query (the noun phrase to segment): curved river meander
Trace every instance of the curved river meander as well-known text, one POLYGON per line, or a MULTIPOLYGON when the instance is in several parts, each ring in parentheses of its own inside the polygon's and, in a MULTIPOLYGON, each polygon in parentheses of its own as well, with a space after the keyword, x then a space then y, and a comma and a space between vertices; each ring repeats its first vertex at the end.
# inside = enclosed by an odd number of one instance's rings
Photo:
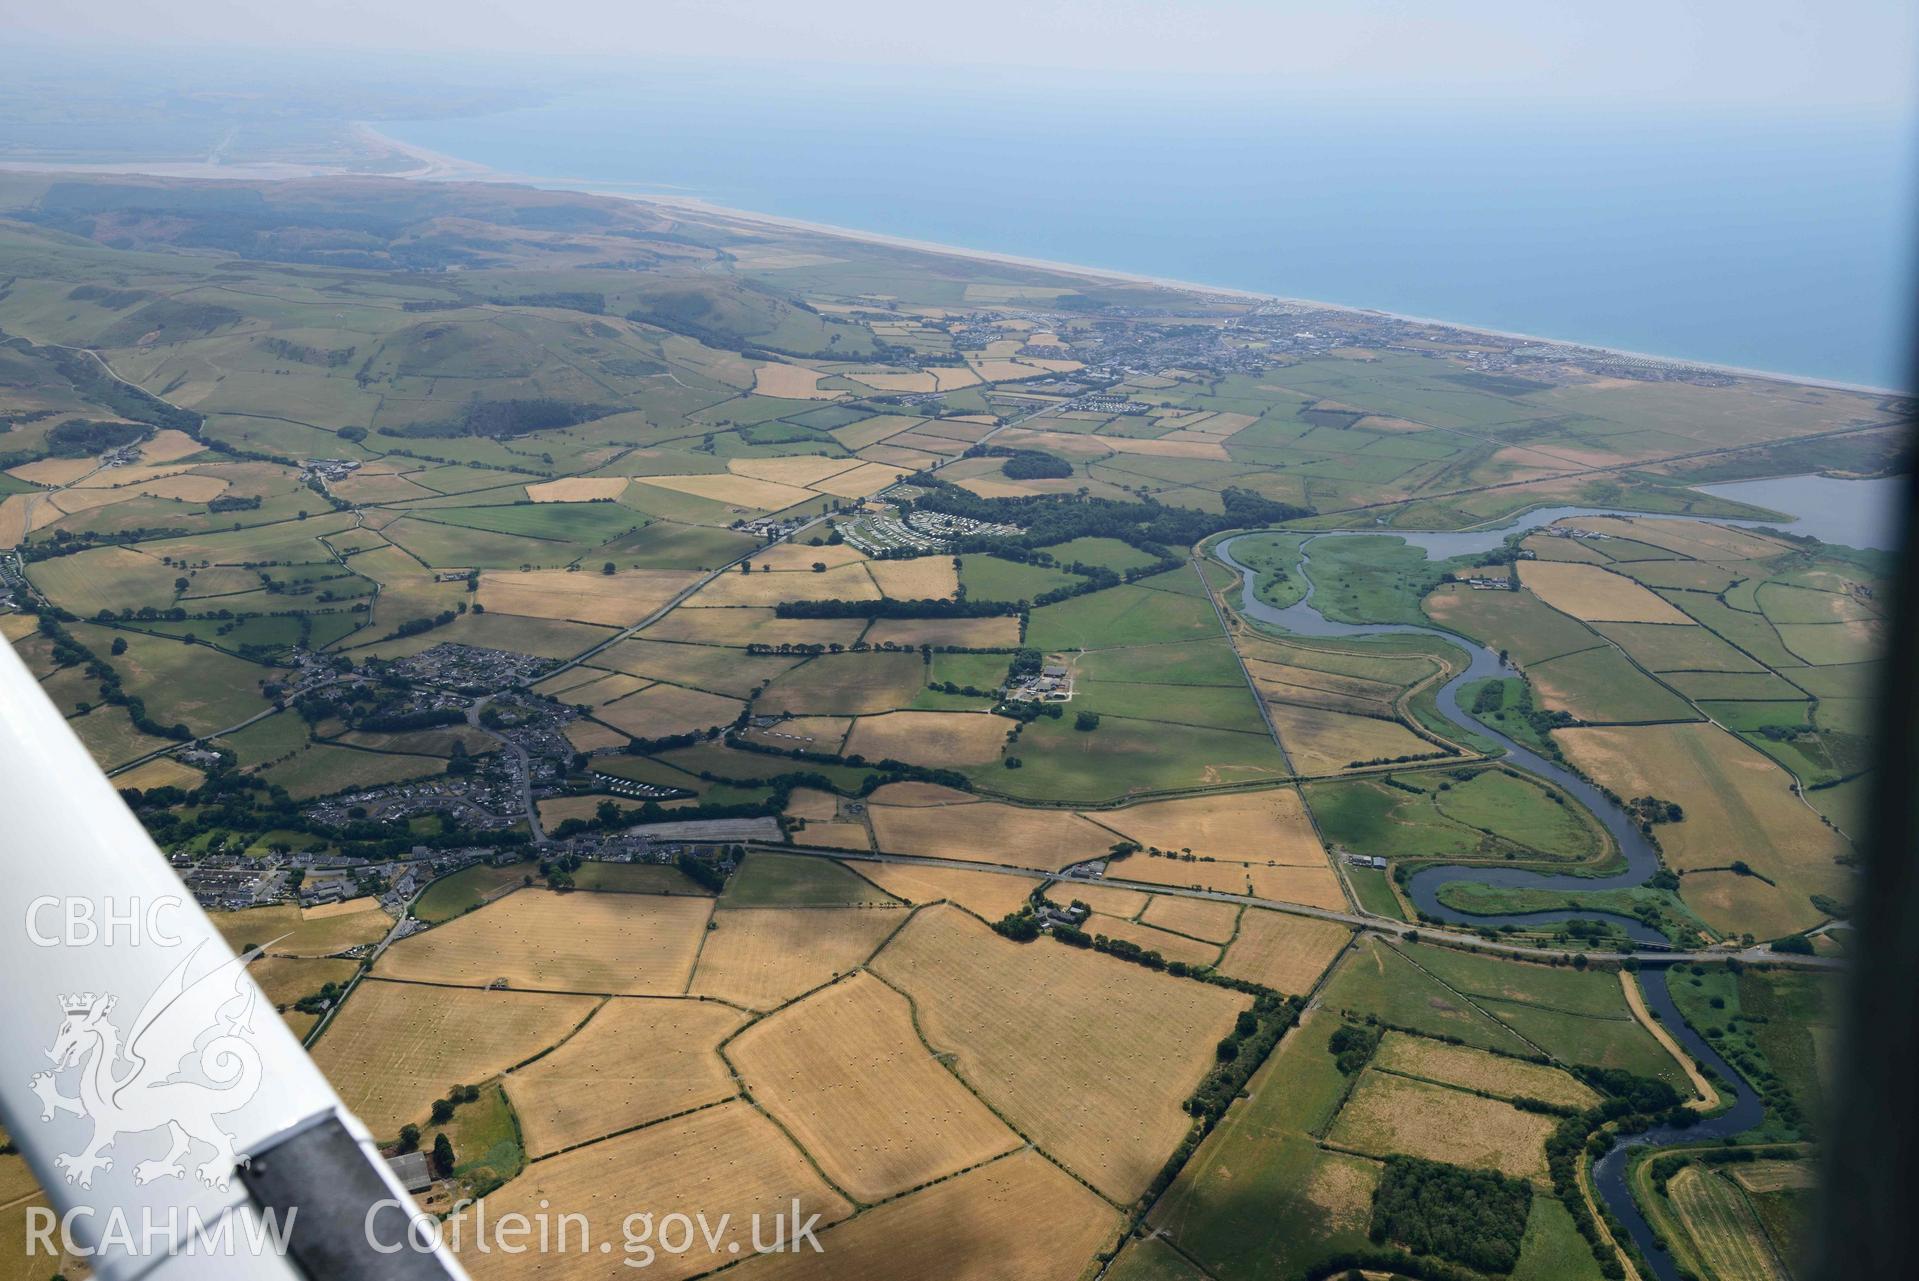
MULTIPOLYGON (((1255 596, 1256 573, 1231 555, 1237 536, 1219 544, 1214 554, 1242 574, 1240 613, 1258 623, 1308 637, 1356 637, 1407 634, 1434 636, 1468 653, 1471 662, 1437 691, 1439 713, 1461 729, 1497 740, 1507 752, 1505 763, 1554 785, 1583 804, 1608 830, 1625 860, 1625 869, 1607 876, 1588 877, 1499 867, 1433 866, 1413 874, 1405 888, 1416 909, 1435 918, 1464 925, 1535 925, 1574 918, 1607 920, 1641 943, 1666 946, 1664 937, 1635 918, 1606 912, 1565 910, 1503 915, 1474 915, 1448 908, 1437 899, 1441 885, 1464 880, 1500 887, 1593 891, 1638 886, 1659 870, 1658 856, 1630 816, 1589 782, 1472 717, 1459 706, 1458 693, 1465 683, 1512 674, 1495 652, 1456 633, 1434 626, 1399 624, 1354 625, 1328 620, 1314 604, 1308 553, 1313 542, 1333 538, 1386 535, 1400 538, 1440 558, 1496 549, 1509 535, 1569 517, 1617 514, 1604 509, 1561 507, 1534 511, 1497 530, 1427 533, 1383 529, 1318 534, 1303 544, 1301 568, 1307 583, 1306 596, 1291 606, 1278 609, 1255 596)), ((1758 1124, 1764 1108, 1754 1091, 1684 1020, 1671 998, 1665 966, 1653 961, 1643 966, 1639 976, 1649 1006, 1686 1050, 1715 1073, 1732 1106, 1689 1128, 1659 1127, 1622 1142, 1594 1165, 1595 1189, 1624 1224, 1659 1279, 1676 1281, 1678 1270, 1670 1256, 1657 1248, 1652 1230, 1629 1193, 1626 1177, 1629 1150, 1646 1145, 1728 1138, 1758 1124)), ((1753 522, 1718 520, 1722 524, 1739 525, 1753 522)))

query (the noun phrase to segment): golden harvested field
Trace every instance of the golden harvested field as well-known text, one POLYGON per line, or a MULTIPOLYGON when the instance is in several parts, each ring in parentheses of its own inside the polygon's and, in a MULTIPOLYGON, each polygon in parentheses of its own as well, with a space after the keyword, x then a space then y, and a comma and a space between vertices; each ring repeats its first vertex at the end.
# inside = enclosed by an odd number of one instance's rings
POLYGON ((1336 922, 1249 907, 1242 915, 1237 935, 1219 967, 1228 975, 1258 982, 1284 993, 1302 995, 1309 992, 1354 934, 1350 928, 1336 922))
POLYGON ((1327 858, 1296 788, 1287 787, 1214 796, 1158 801, 1100 813, 1097 820, 1146 847, 1177 851, 1190 849, 1196 855, 1304 866, 1327 866, 1327 858))
POLYGON ((1709 1274, 1720 1281, 1776 1281, 1783 1275, 1764 1230, 1744 1196, 1722 1174, 1695 1163, 1676 1172, 1666 1187, 1672 1209, 1709 1274))
POLYGON ((1577 518, 1562 522, 1567 526, 1603 532, 1615 537, 1625 537, 1680 553, 1695 560, 1706 561, 1750 560, 1770 558, 1792 549, 1791 545, 1781 540, 1739 529, 1691 521, 1634 517, 1625 519, 1577 518))
POLYGON ((1220 961, 1221 949, 1217 944, 1207 943, 1121 918, 1095 914, 1087 919, 1083 927, 1087 932, 1133 943, 1144 949, 1158 952, 1169 961, 1177 961, 1196 966, 1214 966, 1220 961))
POLYGON ((1237 926, 1240 910, 1236 905, 1217 901, 1169 895, 1154 895, 1140 918, 1143 922, 1165 929, 1222 944, 1230 941, 1237 926))
POLYGON ((675 596, 693 585, 701 577, 697 572, 631 570, 611 575, 594 572, 569 572, 563 570, 483 571, 476 599, 490 612, 570 620, 619 627, 629 626, 666 605, 675 596))
POLYGON ((915 1030, 906 998, 863 972, 816 993, 747 1029, 728 1046, 727 1055, 753 1096, 820 1165, 832 1182, 860 1201, 872 1202, 979 1163, 1021 1145, 1021 1140, 927 1051, 915 1030))
POLYGON ((562 689, 541 691, 568 705, 593 707, 638 691, 654 682, 622 672, 598 673, 598 669, 577 668, 558 679, 573 680, 583 676, 589 678, 562 689))
POLYGON ((1253 864, 1246 869, 1252 884, 1252 894, 1259 898, 1343 911, 1349 907, 1337 875, 1330 866, 1310 867, 1269 867, 1253 864))
POLYGON ((923 418, 900 415, 879 415, 833 430, 830 434, 846 448, 856 450, 879 442, 924 422, 923 418))
POLYGON ((1543 1181, 1547 1172, 1544 1145, 1558 1121, 1550 1115, 1522 1111, 1507 1104, 1449 1088, 1369 1070, 1365 1072, 1326 1136, 1333 1145, 1377 1156, 1402 1154, 1474 1168, 1494 1169, 1510 1177, 1543 1181))
POLYGON ((977 803, 978 798, 971 794, 937 784, 920 782, 902 782, 884 785, 872 793, 869 799, 871 803, 891 806, 914 807, 977 803))
POLYGON ((817 656, 775 679, 755 703, 755 713, 817 715, 868 715, 907 707, 918 695, 926 681, 926 666, 918 653, 832 653, 817 656))
POLYGON ((566 502, 585 502, 617 499, 624 493, 629 483, 626 477, 569 477, 550 481, 530 484, 525 487, 528 498, 535 503, 566 502))
POLYGON ((1551 607, 1582 621, 1601 621, 1690 624, 1693 620, 1664 599, 1631 579, 1592 564, 1536 560, 1520 562, 1520 582, 1551 607))
POLYGON ((1249 865, 1234 861, 1187 861, 1178 857, 1164 858, 1137 853, 1126 859, 1108 865, 1108 877, 1147 884, 1206 889, 1236 894, 1250 893, 1249 865))
POLYGON ((868 811, 880 851, 1055 870, 1107 853, 1115 842, 1114 834, 1075 814, 1064 811, 1020 808, 995 802, 975 802, 962 806, 906 806, 870 804, 868 811))
POLYGON ((189 792, 206 780, 204 772, 169 757, 158 757, 113 778, 115 789, 135 789, 144 790, 158 787, 173 786, 189 792))
POLYGON ((958 576, 951 556, 940 555, 898 560, 878 560, 869 562, 867 568, 886 596, 903 599, 944 599, 954 597, 958 588, 958 576))
POLYGON ((726 473, 634 477, 634 483, 700 497, 736 508, 760 511, 779 511, 816 497, 812 491, 803 488, 726 473))
POLYGON ((819 1236, 823 1250, 754 1256, 732 1274, 740 1281, 844 1281, 848 1278, 935 1277, 947 1281, 1075 1281, 1119 1227, 1117 1211, 1035 1152, 1023 1151, 861 1214, 819 1236))
POLYGON ((44 494, 12 494, 0 500, 0 550, 11 550, 29 533, 61 518, 62 512, 44 494))
POLYGON ((798 366, 768 363, 755 366, 753 392, 758 395, 788 399, 836 399, 845 393, 817 387, 818 382, 824 375, 817 371, 798 366))
POLYGON ((802 661, 798 656, 749 655, 721 646, 687 644, 649 639, 631 638, 616 643, 595 657, 601 665, 651 680, 734 697, 748 697, 760 683, 772 679, 802 661))
MULTIPOLYGON (((490 1225, 511 1213, 536 1216, 584 1215, 598 1239, 614 1245, 609 1253, 587 1250, 560 1256, 533 1249, 514 1255, 463 1250, 461 1261, 476 1281, 519 1281, 563 1275, 570 1281, 608 1281, 642 1275, 675 1281, 737 1260, 751 1252, 750 1220, 759 1215, 764 1238, 771 1238, 773 1216, 790 1213, 797 1198, 801 1220, 818 1213, 822 1227, 844 1218, 852 1208, 819 1178, 796 1147, 750 1105, 736 1101, 591 1145, 529 1166, 521 1175, 482 1201, 479 1211, 490 1225), (701 1215, 717 1235, 714 1250, 696 1230, 689 1251, 674 1255, 660 1249, 642 1273, 626 1263, 647 1257, 622 1250, 621 1227, 628 1215, 643 1209, 657 1224, 670 1214, 701 1215), (724 1215, 727 1230, 717 1232, 724 1215)), ((459 1238, 470 1243, 476 1234, 468 1227, 459 1238)))
POLYGON ((503 978, 514 988, 625 994, 676 994, 684 990, 713 905, 709 898, 614 894, 562 893, 528 888, 426 932, 404 939, 386 951, 376 969, 381 976, 438 983, 484 985, 503 978))
POLYGON ((884 489, 908 473, 903 468, 883 463, 869 461, 813 484, 811 488, 821 493, 844 498, 863 498, 884 489))
POLYGON ((792 455, 779 457, 734 459, 728 462, 728 469, 736 475, 801 487, 809 487, 826 478, 852 469, 860 465, 858 459, 828 457, 821 455, 792 455))
POLYGON ((869 851, 872 847, 870 834, 864 825, 858 822, 810 821, 796 839, 801 844, 835 850, 858 851, 869 851))
POLYGON ((961 1076, 1037 1145, 1118 1202, 1137 1198, 1189 1128, 1182 1103, 1213 1062, 1213 1047, 1249 1002, 1243 995, 1151 971, 1089 951, 1056 947, 1039 957, 953 907, 924 908, 877 957, 872 968, 914 1000, 922 1033, 937 1053, 951 1052, 961 1076))
POLYGON ((930 766, 953 767, 997 761, 1008 733, 1017 722, 991 713, 898 711, 875 716, 862 716, 854 721, 844 752, 864 756, 869 760, 893 759, 930 766))
POLYGON ((1398 722, 1325 709, 1274 702, 1268 705, 1286 752, 1296 772, 1302 775, 1331 775, 1354 767, 1354 762, 1436 753, 1439 749, 1398 722))
POLYGON ((1598 1101, 1596 1093, 1560 1069, 1395 1031, 1386 1031, 1372 1061, 1375 1067, 1471 1090, 1511 1098, 1532 1098, 1576 1109, 1588 1108, 1598 1101))
POLYGON ((730 724, 737 716, 741 704, 739 700, 667 684, 657 684, 596 709, 596 718, 637 738, 661 738, 730 724))
POLYGON ((505 1087, 520 1121, 527 1155, 535 1157, 731 1097, 738 1089, 717 1050, 718 1044, 743 1023, 746 1015, 718 1003, 679 999, 615 998, 601 1007, 584 1027, 554 1052, 505 1077, 505 1087))
POLYGON ((248 974, 276 1007, 288 1005, 306 996, 318 993, 328 981, 343 986, 358 970, 359 962, 353 960, 311 959, 263 955, 248 967, 248 974))
POLYGON ((802 717, 790 717, 765 728, 751 727, 741 733, 743 738, 783 748, 800 747, 829 754, 839 752, 854 722, 848 717, 802 717))
POLYGON ((859 637, 867 622, 862 619, 803 620, 779 619, 771 607, 745 607, 698 609, 683 607, 674 610, 639 634, 646 640, 680 641, 739 647, 758 642, 772 644, 784 642, 850 645, 859 637))
POLYGON ((368 980, 360 983, 312 1050, 312 1056, 345 1102, 377 1136, 391 1137, 408 1122, 424 1121, 430 1104, 453 1084, 477 1083, 561 1041, 594 1009, 596 998, 439 987, 368 980))
POLYGON ((1713 724, 1631 726, 1556 730, 1556 737, 1570 759, 1593 778, 1624 796, 1652 795, 1682 803, 1685 820, 1659 828, 1666 863, 1683 874, 1704 868, 1724 868, 1739 859, 1778 885, 1728 872, 1682 875, 1680 894, 1709 925, 1734 935, 1748 931, 1767 939, 1812 926, 1824 918, 1807 897, 1815 893, 1845 900, 1852 894, 1850 876, 1836 861, 1850 848, 1790 791, 1790 776, 1769 758, 1713 724))
POLYGON ((54 487, 70 485, 100 466, 97 458, 66 459, 49 457, 11 468, 8 474, 33 484, 54 487))
POLYGON ((144 462, 155 464, 171 463, 201 452, 205 449, 204 444, 183 431, 169 428, 158 432, 140 445, 140 453, 144 462))
POLYGON ((1764 1193, 1792 1188, 1807 1188, 1816 1186, 1818 1170, 1816 1162, 1804 1160, 1761 1159, 1731 1167, 1732 1178, 1749 1191, 1764 1193))
POLYGON ((802 787, 794 789, 789 796, 785 812, 789 815, 813 821, 830 821, 838 816, 838 798, 832 794, 814 789, 802 787))
POLYGON ((1053 882, 1048 889, 1048 898, 1061 903, 1077 900, 1084 902, 1094 911, 1108 916, 1129 919, 1139 914, 1149 903, 1151 896, 1139 891, 1108 885, 1077 880, 1053 882))
MULTIPOLYGON (((775 572, 790 571, 810 572, 814 563, 825 564, 829 569, 866 561, 866 555, 850 544, 812 546, 789 542, 783 542, 756 551, 750 559, 756 573, 765 568, 775 572)), ((759 465, 794 460, 766 459, 753 461, 759 465)), ((743 465, 747 460, 735 460, 743 465)))
POLYGON ((762 570, 756 566, 748 573, 736 569, 722 573, 688 600, 688 607, 775 606, 786 601, 839 599, 850 600, 876 600, 880 595, 863 562, 852 562, 817 573, 807 569, 785 570, 762 570))
POLYGON ((575 751, 589 752, 622 746, 629 741, 628 736, 591 721, 578 720, 568 724, 564 735, 575 751))
POLYGON ((707 933, 689 993, 714 997, 759 1010, 769 1010, 862 964, 906 918, 905 908, 758 908, 724 909, 714 914, 715 927, 707 933))
POLYGON ((865 638, 873 645, 891 644, 917 647, 923 644, 961 648, 991 649, 1012 647, 1018 645, 1019 631, 1017 617, 1008 616, 967 619, 923 620, 876 620, 865 638))
POLYGON ((368 896, 334 904, 331 909, 304 909, 288 904, 229 912, 210 912, 210 918, 231 946, 240 951, 271 942, 270 954, 301 957, 323 957, 385 937, 395 922, 368 896))
POLYGON ((934 866, 917 867, 908 864, 859 862, 852 865, 857 872, 890 893, 916 905, 947 899, 990 921, 998 919, 1018 909, 1041 882, 1035 878, 992 872, 973 872, 934 866))

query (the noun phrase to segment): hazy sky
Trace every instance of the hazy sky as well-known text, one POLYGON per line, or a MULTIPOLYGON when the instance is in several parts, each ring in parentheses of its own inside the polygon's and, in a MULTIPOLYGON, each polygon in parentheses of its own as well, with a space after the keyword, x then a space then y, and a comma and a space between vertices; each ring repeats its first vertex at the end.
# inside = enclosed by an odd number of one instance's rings
POLYGON ((820 64, 869 64, 930 72, 1056 68, 1132 75, 1217 73, 1307 93, 1648 104, 1705 103, 1777 108, 1902 106, 1911 103, 1919 70, 1919 5, 1910 0, 962 0, 357 0, 277 4, 248 0, 88 0, 84 4, 34 5, 8 0, 0 14, 0 38, 124 43, 133 31, 147 44, 407 51, 540 57, 743 59, 820 64))

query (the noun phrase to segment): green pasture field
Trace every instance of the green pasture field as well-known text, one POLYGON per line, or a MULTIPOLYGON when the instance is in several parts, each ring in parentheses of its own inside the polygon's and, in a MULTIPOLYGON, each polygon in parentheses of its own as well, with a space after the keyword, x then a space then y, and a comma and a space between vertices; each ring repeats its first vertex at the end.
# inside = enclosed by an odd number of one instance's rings
POLYGON ((285 788, 295 800, 307 800, 343 791, 440 775, 444 773, 444 763, 429 757, 403 756, 316 744, 261 773, 264 780, 285 788))
POLYGON ((118 673, 128 694, 145 700, 148 716, 162 724, 184 723, 197 734, 205 734, 248 719, 271 706, 258 687, 283 673, 200 646, 164 638, 87 624, 73 624, 69 631, 118 673), (125 654, 114 656, 109 652, 116 638, 128 642, 125 654))
POLYGON ((632 638, 616 644, 595 657, 595 664, 635 676, 739 698, 747 697, 762 683, 769 682, 796 666, 802 660, 793 656, 755 655, 713 645, 687 644, 632 638))
POLYGON ((959 580, 969 599, 1004 601, 1031 600, 1049 591, 1083 581, 1061 569, 1032 565, 979 554, 960 556, 959 580))
POLYGON ((951 682, 963 687, 969 686, 988 691, 999 688, 1007 679, 1012 657, 1006 654, 934 653, 927 679, 933 683, 951 682))
POLYGON ((1840 977, 1813 972, 1748 970, 1736 975, 1719 966, 1676 967, 1668 973, 1668 987, 1682 1015, 1766 1098, 1766 1119, 1750 1134, 1766 1140, 1792 1140, 1812 1134, 1822 1118, 1827 1102, 1824 1077, 1839 1036, 1837 1026, 1844 1003, 1840 977))
POLYGON ((1104 684, 1123 683, 1186 687, 1217 686, 1245 687, 1245 677, 1229 641, 1222 638, 1155 645, 1090 651, 1074 659, 1074 672, 1078 681, 1104 684))
POLYGON ((901 901, 841 864, 820 858, 753 851, 729 880, 720 900, 727 908, 857 906, 900 906, 901 901))
MULTIPOLYGON (((855 791, 873 771, 869 768, 798 760, 731 748, 722 743, 710 741, 657 754, 652 759, 660 764, 688 773, 708 772, 720 780, 751 783, 787 774, 803 772, 824 775, 837 787, 849 793, 855 791)), ((608 772, 622 773, 625 761, 636 758, 610 757, 608 772)), ((699 780, 692 783, 677 783, 669 785, 699 787, 699 780)))
POLYGON ((1705 628, 1675 625, 1620 623, 1598 623, 1594 629, 1619 645, 1639 664, 1656 673, 1679 671, 1754 672, 1762 670, 1759 664, 1705 628))
POLYGON ((450 524, 424 514, 406 517, 385 527, 383 533, 398 546, 432 568, 509 569, 524 565, 536 568, 560 568, 577 560, 590 549, 564 541, 534 540, 520 536, 494 533, 474 527, 450 524))
POLYGON ((438 924, 478 908, 512 887, 521 885, 527 876, 538 876, 532 864, 513 864, 502 867, 480 862, 461 869, 432 883, 413 904, 412 914, 422 920, 438 924))
POLYGON ((1563 1062, 1621 1068, 1667 1081, 1683 1092, 1689 1089, 1684 1071, 1632 1017, 1616 973, 1528 964, 1422 945, 1410 945, 1407 953, 1421 966, 1449 986, 1471 997, 1502 1023, 1563 1062))
POLYGON ((580 890, 616 893, 706 895, 709 892, 673 865, 633 863, 621 863, 587 860, 573 874, 575 887, 580 890))
POLYGON ((1389 535, 1316 541, 1305 549, 1308 561, 1303 570, 1315 586, 1314 603, 1327 618, 1350 623, 1389 622, 1420 624, 1426 621, 1420 610, 1420 602, 1439 585, 1444 563, 1429 560, 1424 551, 1389 535))
POLYGON ((1300 550, 1306 536, 1275 532, 1262 532, 1238 538, 1233 549, 1234 557, 1256 573, 1255 592, 1259 599, 1276 608, 1288 607, 1304 597, 1307 587, 1306 575, 1299 570, 1300 550))
POLYGON ((1603 1275, 1589 1245, 1580 1235, 1569 1211, 1557 1197, 1535 1194, 1525 1234, 1522 1239, 1519 1260, 1511 1275, 1512 1281, 1598 1281, 1603 1275))
POLYGON ((1464 781, 1452 779, 1450 771, 1434 770, 1390 775, 1391 782, 1374 777, 1306 783, 1303 792, 1329 844, 1356 853, 1399 860, 1601 862, 1610 844, 1602 829, 1570 798, 1562 805, 1547 798, 1556 789, 1494 769, 1477 772, 1464 781))
POLYGON ((974 767, 967 772, 981 788, 1023 800, 1102 804, 1147 792, 1205 786, 1222 782, 1254 782, 1288 777, 1288 769, 1267 733, 1243 733, 1105 715, 1092 733, 1075 730, 1073 703, 1061 719, 1040 718, 1026 727, 1019 741, 1008 746, 1005 755, 1021 759, 1021 768, 1009 769, 1000 764, 974 767))
POLYGON ((1638 917, 1659 930, 1678 946, 1705 945, 1717 937, 1673 891, 1641 886, 1623 890, 1595 891, 1566 891, 1495 887, 1469 881, 1457 881, 1439 887, 1438 900, 1448 908, 1479 915, 1498 915, 1557 910, 1605 912, 1638 917))
MULTIPOLYGON (((483 1087, 477 1100, 459 1105, 446 1127, 432 1127, 432 1133, 445 1132, 455 1152, 454 1175, 476 1193, 490 1190, 519 1174, 526 1164, 518 1122, 502 1089, 496 1084, 483 1087)), ((430 1150, 433 1140, 429 1137, 423 1145, 430 1150)))
POLYGON ((173 745, 173 740, 149 736, 134 727, 127 710, 122 707, 102 705, 94 707, 88 714, 70 719, 68 723, 103 769, 110 769, 152 752, 173 745))
POLYGON ((1206 1281, 1206 1274, 1190 1263, 1161 1237, 1133 1238, 1123 1249, 1105 1274, 1109 1281, 1206 1281))
POLYGON ((1076 684, 1074 695, 1067 708, 1069 718, 1084 710, 1100 714, 1265 735, 1265 724, 1251 690, 1242 683, 1237 687, 1083 681, 1076 684))
POLYGON ((1203 599, 1134 585, 1106 589, 1036 609, 1031 612, 1025 644, 1049 652, 1102 649, 1203 639, 1219 635, 1219 623, 1211 605, 1203 599))
POLYGON ((836 715, 880 713, 910 707, 925 685, 927 665, 918 653, 872 652, 819 655, 773 679, 754 704, 755 713, 791 712, 797 715, 836 715))
POLYGON ((1461 707, 1522 745, 1548 758, 1556 755, 1557 747, 1550 738, 1536 729, 1525 713, 1532 705, 1527 683, 1521 676, 1474 681, 1462 686, 1459 692, 1459 702, 1461 707), (1482 716, 1472 712, 1481 691, 1495 685, 1499 691, 1499 706, 1482 716))
POLYGON ((1248 1098, 1229 1111, 1148 1214, 1150 1226, 1167 1234, 1220 1281, 1246 1281, 1278 1275, 1292 1275, 1333 1254, 1368 1247, 1363 1225, 1328 1232, 1325 1214, 1306 1193, 1316 1167, 1326 1160, 1353 1161, 1357 1159, 1319 1151, 1312 1136, 1329 1125, 1350 1088, 1326 1045, 1341 1023, 1329 1009, 1315 1010, 1287 1035, 1249 1082, 1248 1098))
POLYGON ((1460 585, 1447 585, 1433 592, 1424 605, 1428 620, 1510 655, 1513 661, 1526 666, 1567 654, 1589 649, 1602 642, 1589 627, 1549 607, 1528 592, 1478 591, 1460 585))
POLYGON ((1361 906, 1365 911, 1398 920, 1406 920, 1405 910, 1393 892, 1388 872, 1375 868, 1350 866, 1344 869, 1361 906))
POLYGON ((127 548, 108 547, 36 562, 27 568, 27 578, 53 602, 82 617, 92 617, 101 610, 139 609, 148 606, 163 609, 174 605, 173 583, 177 572, 162 564, 158 556, 127 548))
POLYGON ((1698 714, 1688 702, 1651 678, 1615 649, 1605 645, 1529 665, 1526 672, 1550 710, 1563 710, 1588 723, 1635 723, 1698 719, 1698 714), (1542 692, 1547 689, 1554 691, 1550 698, 1542 692))
POLYGON ((1155 563, 1155 557, 1117 539, 1094 537, 1083 537, 1062 543, 1050 545, 1042 549, 1053 556, 1056 562, 1062 565, 1077 563, 1109 569, 1122 574, 1130 570, 1147 567, 1155 563))
POLYGON ((727 530, 660 520, 616 538, 596 549, 595 554, 631 569, 717 569, 757 546, 757 539, 727 530))
POLYGON ((1324 1005, 1362 1015, 1373 1012, 1385 1023, 1441 1037, 1454 1036, 1467 1045, 1521 1055, 1534 1054, 1530 1046, 1501 1023, 1475 1009, 1461 997, 1409 962, 1399 949, 1364 935, 1321 991, 1324 1005))
POLYGON ((218 745, 234 752, 240 768, 250 768, 304 750, 309 744, 309 730, 305 721, 294 711, 282 711, 217 740, 218 745))

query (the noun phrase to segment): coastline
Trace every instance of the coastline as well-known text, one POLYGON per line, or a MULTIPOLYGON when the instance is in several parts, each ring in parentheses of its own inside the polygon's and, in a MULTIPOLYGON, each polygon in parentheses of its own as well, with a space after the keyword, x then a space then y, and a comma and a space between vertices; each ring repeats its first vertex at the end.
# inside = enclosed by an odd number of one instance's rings
POLYGON ((975 261, 1043 270, 1090 281, 1148 285, 1199 296, 1313 309, 1373 320, 1392 320, 1561 349, 1572 355, 1584 353, 1635 360, 1669 368, 1872 395, 1902 397, 1919 394, 1919 387, 1899 388, 1711 362, 1391 311, 953 245, 757 211, 737 209, 687 195, 609 189, 563 178, 513 174, 425 148, 385 134, 369 121, 350 124, 354 135, 374 150, 415 160, 413 168, 377 171, 338 166, 272 163, 212 164, 202 161, 121 162, 72 164, 0 161, 0 172, 142 175, 167 178, 257 180, 358 177, 422 181, 482 182, 569 191, 759 225, 975 261))
POLYGON ((356 122, 354 128, 370 141, 421 160, 423 166, 446 164, 463 167, 465 180, 541 186, 645 204, 680 208, 735 220, 960 258, 1046 270, 1093 280, 1145 284, 1195 294, 1319 309, 1355 316, 1437 326, 1462 332, 1649 362, 1669 367, 1866 394, 1897 396, 1919 395, 1919 387, 1904 389, 1695 360, 1454 321, 1250 290, 952 245, 756 211, 740 210, 691 196, 611 190, 583 183, 572 186, 567 179, 509 174, 423 148, 385 134, 368 122, 356 122))

